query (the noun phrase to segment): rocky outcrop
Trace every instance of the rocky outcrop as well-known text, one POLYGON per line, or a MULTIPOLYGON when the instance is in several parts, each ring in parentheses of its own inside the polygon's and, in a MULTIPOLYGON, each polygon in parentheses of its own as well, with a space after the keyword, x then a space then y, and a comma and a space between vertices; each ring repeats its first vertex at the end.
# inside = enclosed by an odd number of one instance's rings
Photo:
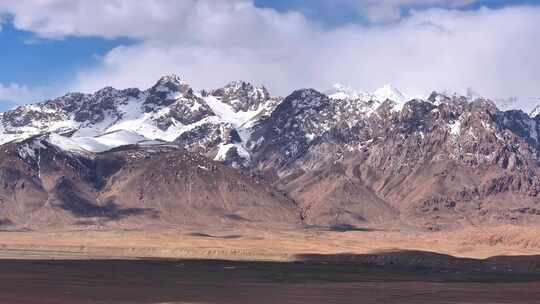
POLYGON ((221 102, 230 105, 236 112, 243 111, 243 112, 250 111, 256 111, 266 103, 271 97, 267 89, 263 86, 256 86, 244 81, 233 81, 221 88, 210 91, 210 95, 220 98, 221 102))

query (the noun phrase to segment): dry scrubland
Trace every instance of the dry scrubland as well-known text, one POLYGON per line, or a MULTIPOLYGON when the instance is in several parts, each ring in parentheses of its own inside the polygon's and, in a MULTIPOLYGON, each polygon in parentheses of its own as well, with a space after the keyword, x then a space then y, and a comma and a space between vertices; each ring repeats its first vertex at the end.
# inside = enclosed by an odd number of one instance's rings
POLYGON ((337 254, 341 253, 360 254, 411 250, 435 252, 460 257, 477 258, 481 259, 500 255, 537 255, 540 251, 540 228, 530 227, 503 226, 489 229, 471 229, 455 231, 427 233, 399 231, 348 231, 342 232, 317 229, 307 229, 300 231, 285 230, 268 232, 259 230, 181 231, 174 230, 160 231, 96 231, 0 232, 0 258, 36 259, 53 258, 81 259, 92 258, 177 258, 290 261, 303 254, 337 254))

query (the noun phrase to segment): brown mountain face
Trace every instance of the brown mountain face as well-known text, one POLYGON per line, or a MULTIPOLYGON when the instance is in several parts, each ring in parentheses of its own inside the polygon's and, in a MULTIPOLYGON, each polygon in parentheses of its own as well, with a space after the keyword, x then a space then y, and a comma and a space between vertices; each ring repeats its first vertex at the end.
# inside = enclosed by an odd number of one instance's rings
POLYGON ((497 117, 501 114, 487 102, 480 101, 467 104, 443 104, 436 107, 425 103, 409 103, 397 117, 397 124, 382 126, 380 140, 374 140, 364 152, 355 156, 357 177, 400 211, 402 219, 417 226, 435 229, 451 226, 503 223, 518 223, 535 222, 539 220, 533 212, 539 202, 540 180, 535 146, 526 138, 506 129, 501 122, 508 119, 497 117), (446 126, 460 123, 454 130, 446 126))
POLYGON ((50 144, 42 136, 17 143, 3 145, 0 157, 0 204, 1 224, 8 228, 20 228, 37 229, 43 227, 89 226, 106 226, 127 228, 196 227, 288 227, 300 224, 300 216, 293 201, 256 177, 233 169, 194 154, 167 145, 146 147, 138 146, 124 147, 100 154, 67 153, 50 144))
POLYGON ((328 125, 329 117, 334 117, 336 105, 319 93, 305 92, 289 96, 281 106, 290 108, 263 123, 291 126, 292 130, 276 132, 273 126, 262 126, 263 135, 271 144, 261 146, 259 166, 264 170, 273 171, 276 185, 291 194, 300 204, 306 222, 327 225, 378 225, 402 224, 434 230, 471 226, 509 223, 520 224, 540 223, 540 171, 538 164, 538 123, 520 111, 501 112, 487 100, 467 101, 456 97, 440 104, 427 101, 410 101, 397 111, 383 105, 370 116, 359 117, 356 123, 328 125), (309 140, 307 134, 318 134, 315 139, 309 140), (290 109, 295 105, 301 104, 301 110, 290 109))

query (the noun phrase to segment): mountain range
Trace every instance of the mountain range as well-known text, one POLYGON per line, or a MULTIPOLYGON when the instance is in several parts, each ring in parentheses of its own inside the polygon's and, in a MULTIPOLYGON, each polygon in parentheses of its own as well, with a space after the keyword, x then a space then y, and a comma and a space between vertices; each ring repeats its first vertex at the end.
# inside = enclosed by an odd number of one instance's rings
POLYGON ((206 225, 221 226, 286 227, 314 226, 337 227, 403 227, 426 230, 440 230, 474 226, 509 224, 540 224, 540 107, 528 114, 518 110, 500 110, 494 101, 474 95, 465 96, 436 92, 425 98, 407 96, 389 84, 371 93, 359 92, 342 85, 335 85, 329 90, 300 89, 283 98, 271 95, 265 87, 238 80, 213 90, 196 90, 177 75, 169 75, 161 78, 148 90, 104 88, 92 94, 70 93, 58 98, 15 108, 0 115, 0 226, 12 229, 70 226, 109 227, 182 227, 206 225))

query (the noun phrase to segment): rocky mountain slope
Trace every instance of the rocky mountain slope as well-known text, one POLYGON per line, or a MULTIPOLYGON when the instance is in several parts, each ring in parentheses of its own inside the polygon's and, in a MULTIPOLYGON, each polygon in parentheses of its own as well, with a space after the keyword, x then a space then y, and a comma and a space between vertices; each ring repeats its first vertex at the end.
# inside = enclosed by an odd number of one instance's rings
MULTIPOLYGON (((308 224, 339 227, 366 226, 409 226, 435 230, 468 226, 506 224, 540 224, 540 116, 518 110, 500 111, 494 102, 480 97, 435 92, 426 98, 411 98, 389 85, 370 93, 359 92, 338 84, 324 94, 312 89, 297 90, 285 98, 273 97, 266 88, 237 80, 217 89, 196 91, 179 77, 173 75, 162 78, 149 90, 105 88, 93 94, 73 93, 42 103, 19 107, 0 115, 0 141, 6 161, 0 168, 6 172, 6 185, 12 185, 13 173, 24 181, 24 190, 7 186, 0 192, 10 207, 2 211, 7 222, 20 222, 24 218, 14 206, 81 201, 74 193, 79 193, 92 206, 79 212, 81 216, 112 210, 118 213, 135 208, 141 215, 120 217, 129 221, 156 216, 170 225, 228 223, 233 219, 249 219, 241 223, 259 223, 308 224), (48 152, 79 163, 84 157, 84 166, 64 165, 43 171, 38 160, 48 152), (99 171, 100 166, 108 167, 112 158, 117 171, 111 173, 99 171), (97 181, 74 182, 88 171, 97 181), (140 161, 130 162, 134 155, 142 155, 140 161), (193 160, 184 164, 174 160, 187 158, 193 160), (13 161, 20 172, 10 172, 13 161), (218 172, 201 168, 219 168, 218 172)), ((54 157, 46 163, 51 166, 58 160, 54 157)))
POLYGON ((15 143, 4 144, 0 153, 0 212, 2 226, 14 226, 30 229, 45 227, 75 226, 136 228, 153 227, 197 227, 209 225, 217 227, 241 226, 256 227, 283 227, 299 225, 301 221, 296 204, 285 195, 254 175, 249 175, 210 160, 198 154, 191 153, 172 145, 150 142, 115 148, 99 154, 82 150, 66 150, 66 140, 57 135, 51 134, 38 136, 15 143))
POLYGON ((529 117, 535 117, 539 115, 540 115, 540 104, 534 108, 529 115, 531 116, 529 117))

